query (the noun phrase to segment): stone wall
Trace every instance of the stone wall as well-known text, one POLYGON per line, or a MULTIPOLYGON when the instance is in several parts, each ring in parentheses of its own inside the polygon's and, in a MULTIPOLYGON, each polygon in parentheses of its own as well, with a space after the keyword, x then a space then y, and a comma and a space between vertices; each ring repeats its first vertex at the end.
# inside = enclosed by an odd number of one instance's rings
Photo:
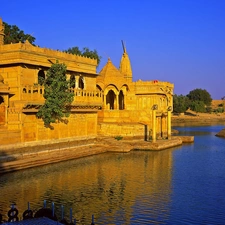
POLYGON ((129 138, 143 138, 143 140, 146 135, 147 137, 147 125, 142 124, 138 123, 122 123, 124 124, 116 123, 99 123, 98 126, 98 135, 102 136, 106 136, 119 137, 119 136, 129 138))

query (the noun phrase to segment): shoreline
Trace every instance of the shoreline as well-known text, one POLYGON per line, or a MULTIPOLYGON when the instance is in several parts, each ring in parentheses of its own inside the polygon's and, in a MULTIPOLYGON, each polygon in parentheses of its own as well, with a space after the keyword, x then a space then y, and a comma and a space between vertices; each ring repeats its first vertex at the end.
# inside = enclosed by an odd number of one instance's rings
POLYGON ((0 174, 12 172, 24 169, 65 161, 104 153, 108 152, 121 153, 125 153, 129 152, 133 150, 150 151, 159 151, 170 148, 182 145, 184 143, 190 143, 194 142, 194 136, 172 136, 170 140, 166 139, 158 140, 156 142, 146 141, 139 139, 131 139, 117 140, 112 137, 106 137, 98 138, 91 140, 88 144, 84 142, 78 146, 67 146, 68 142, 58 143, 58 147, 56 149, 56 143, 51 147, 55 146, 55 148, 47 149, 38 149, 39 145, 34 148, 30 148, 30 146, 18 149, 14 148, 10 154, 0 155, 0 174))
POLYGON ((184 124, 193 123, 203 124, 216 123, 220 123, 225 125, 225 113, 217 114, 202 113, 194 114, 190 114, 190 113, 187 115, 173 115, 171 119, 172 123, 172 126, 176 126, 178 123, 178 125, 182 123, 184 124))
MULTIPOLYGON (((184 143, 190 143, 194 142, 194 136, 178 136, 174 133, 170 140, 166 139, 160 139, 155 142, 145 141, 143 137, 135 137, 125 138, 121 140, 117 140, 113 137, 98 137, 94 136, 69 139, 55 140, 20 144, 14 145, 8 145, 0 146, 0 174, 6 173, 29 168, 75 159, 109 152, 124 153, 134 150, 149 151, 158 151, 182 145, 184 143)), ((186 115, 172 116, 172 126, 184 126, 191 123, 195 123, 201 125, 215 123, 221 123, 225 125, 225 114, 212 114, 200 113, 196 115, 186 115)))

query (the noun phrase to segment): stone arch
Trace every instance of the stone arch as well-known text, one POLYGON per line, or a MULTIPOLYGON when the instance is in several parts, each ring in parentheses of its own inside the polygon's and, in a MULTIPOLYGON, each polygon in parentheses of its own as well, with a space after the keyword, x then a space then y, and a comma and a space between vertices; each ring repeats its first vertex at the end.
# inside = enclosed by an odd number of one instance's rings
POLYGON ((123 93, 126 94, 126 92, 130 91, 129 90, 129 86, 127 84, 123 84, 120 89, 121 90, 123 90, 123 93))
POLYGON ((129 88, 127 84, 123 84, 120 90, 119 95, 119 110, 122 110, 126 108, 126 99, 127 93, 129 90, 129 88))
POLYGON ((110 90, 114 91, 115 94, 118 94, 119 93, 118 88, 114 85, 108 85, 104 90, 104 95, 107 95, 110 90))
POLYGON ((119 105, 118 101, 118 97, 119 93, 118 88, 114 85, 111 84, 107 86, 104 91, 104 105, 106 109, 115 110, 113 109, 118 109, 118 105, 119 105))
POLYGON ((45 74, 43 70, 41 70, 43 69, 39 70, 38 75, 38 84, 43 85, 45 81, 45 74))
POLYGON ((98 91, 102 91, 102 90, 101 86, 97 84, 96 86, 97 90, 98 91))

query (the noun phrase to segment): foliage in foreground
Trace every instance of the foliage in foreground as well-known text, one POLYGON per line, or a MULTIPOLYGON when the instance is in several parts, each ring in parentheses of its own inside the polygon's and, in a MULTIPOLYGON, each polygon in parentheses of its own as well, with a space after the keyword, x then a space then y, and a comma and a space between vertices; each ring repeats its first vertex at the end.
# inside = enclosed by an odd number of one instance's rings
POLYGON ((70 110, 71 102, 72 104, 74 98, 74 94, 69 91, 69 87, 70 87, 69 81, 66 80, 66 65, 57 62, 51 66, 47 72, 46 77, 46 79, 44 85, 44 95, 45 101, 44 105, 40 108, 37 114, 37 117, 42 118, 46 127, 51 127, 50 125, 51 123, 62 122, 66 122, 68 121, 64 118, 69 116, 70 114, 70 110))

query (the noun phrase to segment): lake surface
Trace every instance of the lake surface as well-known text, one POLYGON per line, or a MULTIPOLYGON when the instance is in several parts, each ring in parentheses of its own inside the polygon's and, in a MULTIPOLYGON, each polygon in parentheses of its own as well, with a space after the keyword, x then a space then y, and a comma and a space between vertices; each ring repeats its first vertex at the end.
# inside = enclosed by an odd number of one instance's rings
POLYGON ((216 137, 215 134, 225 127, 224 125, 211 125, 207 126, 172 127, 180 131, 180 135, 195 135, 195 143, 156 152, 152 151, 133 151, 129 153, 108 153, 60 163, 6 174, 0 176, 0 213, 4 214, 4 219, 11 204, 15 203, 20 212, 18 217, 22 217, 22 213, 26 208, 29 201, 31 209, 35 211, 43 206, 43 201, 47 200, 47 207, 51 207, 53 201, 59 218, 61 214, 60 211, 61 205, 64 205, 66 218, 69 219, 69 210, 73 208, 73 215, 76 219, 77 224, 90 224, 92 215, 94 215, 96 224, 199 224, 225 224, 225 139, 216 137))

